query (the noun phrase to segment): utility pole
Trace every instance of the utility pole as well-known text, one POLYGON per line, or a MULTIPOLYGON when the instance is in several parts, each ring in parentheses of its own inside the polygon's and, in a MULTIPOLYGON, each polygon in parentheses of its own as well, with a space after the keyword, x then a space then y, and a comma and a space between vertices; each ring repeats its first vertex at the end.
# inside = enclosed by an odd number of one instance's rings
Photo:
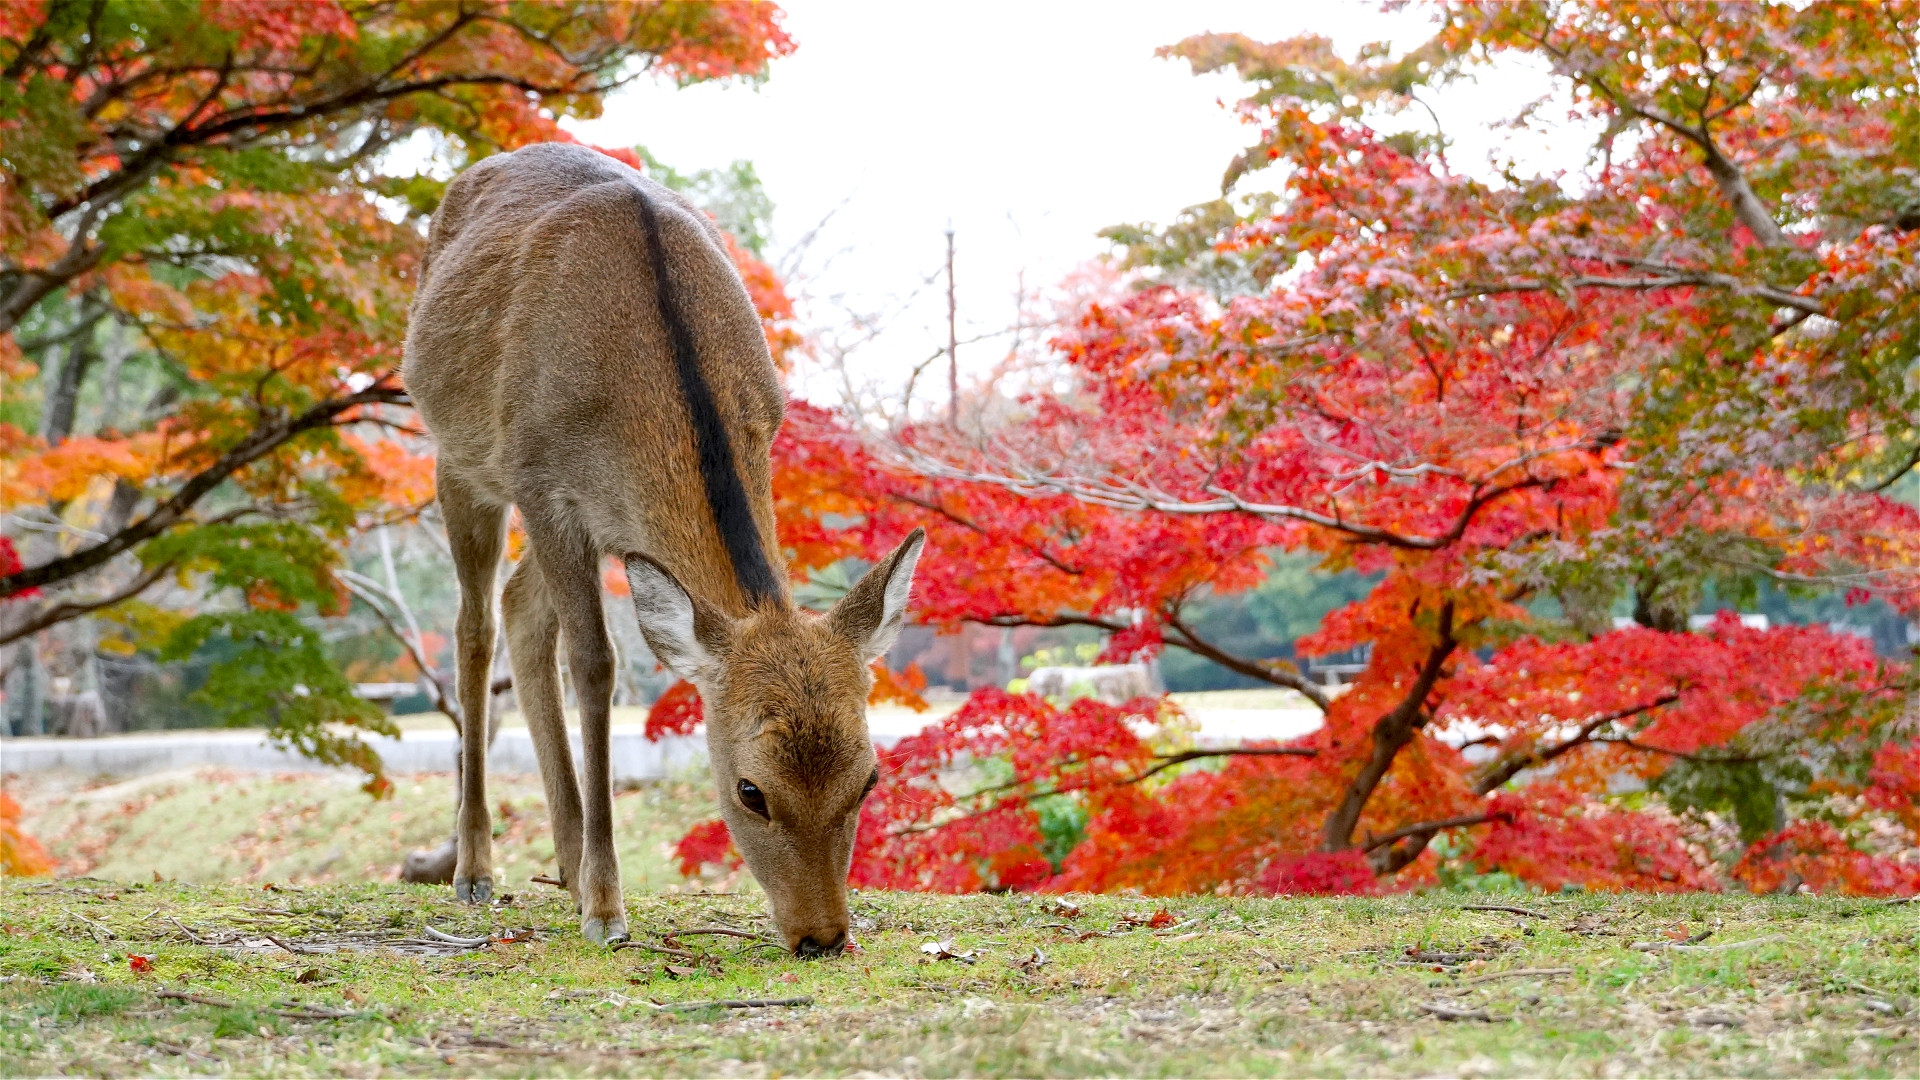
POLYGON ((958 394, 957 353, 957 309, 954 270, 955 235, 951 222, 945 232, 947 248, 946 271, 949 336, 949 395, 948 418, 950 426, 957 426, 958 394))

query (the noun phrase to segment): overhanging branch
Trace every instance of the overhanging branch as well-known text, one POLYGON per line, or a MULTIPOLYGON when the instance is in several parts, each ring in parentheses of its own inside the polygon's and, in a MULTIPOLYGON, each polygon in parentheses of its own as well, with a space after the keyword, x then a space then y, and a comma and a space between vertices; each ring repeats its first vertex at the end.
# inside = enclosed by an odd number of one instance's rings
POLYGON ((192 507, 237 471, 271 453, 299 434, 338 423, 342 415, 367 404, 407 404, 407 396, 384 378, 364 391, 320 403, 292 417, 269 419, 204 470, 190 478, 174 495, 159 504, 152 512, 103 541, 42 564, 0 578, 0 600, 24 591, 64 581, 96 568, 180 523, 186 522, 192 507))
POLYGON ((1673 691, 1648 702, 1592 717, 1582 723, 1573 735, 1549 748, 1511 756, 1495 762, 1474 785, 1475 794, 1488 795, 1526 769, 1540 766, 1594 740, 1595 733, 1606 725, 1641 715, 1677 701, 1680 695, 1673 691))
POLYGON ((110 607, 139 595, 174 569, 175 564, 168 562, 148 568, 119 589, 100 597, 81 601, 63 601, 52 604, 29 616, 23 621, 0 630, 0 645, 4 645, 63 622, 110 607))

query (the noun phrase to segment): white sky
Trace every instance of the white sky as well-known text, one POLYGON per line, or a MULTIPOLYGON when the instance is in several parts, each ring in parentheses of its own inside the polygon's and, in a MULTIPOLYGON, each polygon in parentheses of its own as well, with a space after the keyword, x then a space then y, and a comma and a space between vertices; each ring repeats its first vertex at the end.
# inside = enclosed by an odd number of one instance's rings
MULTIPOLYGON (((1220 173, 1253 134, 1219 103, 1237 100, 1242 83, 1224 74, 1195 79, 1184 61, 1155 59, 1152 50, 1197 32, 1238 31, 1264 41, 1310 32, 1328 35, 1346 55, 1365 42, 1384 39, 1408 49, 1431 34, 1430 14, 1418 7, 1386 14, 1369 2, 994 2, 953 5, 787 0, 787 28, 799 45, 761 87, 640 85, 612 98, 601 120, 571 126, 581 139, 608 147, 641 144, 682 171, 751 159, 776 205, 774 255, 781 255, 832 211, 831 221, 800 262, 795 291, 814 299, 806 316, 818 328, 844 324, 847 310, 897 312, 854 358, 860 376, 891 387, 946 342, 944 284, 924 284, 942 266, 947 224, 956 231, 960 338, 1012 324, 1016 285, 1045 286, 1109 246, 1094 233, 1119 222, 1167 222, 1183 207, 1217 197, 1220 173)), ((1551 89, 1544 74, 1508 66, 1438 100, 1454 169, 1482 173, 1491 154, 1576 169, 1584 159, 1586 133, 1568 130, 1557 145, 1486 128, 1551 89)), ((982 371, 1003 356, 1005 344, 985 343, 960 349, 962 370, 982 371)), ((815 400, 838 401, 839 384, 815 374, 795 388, 815 400)), ((927 402, 944 399, 944 377, 922 383, 927 402)), ((1431 122, 1417 110, 1403 118, 1408 127, 1431 122)))

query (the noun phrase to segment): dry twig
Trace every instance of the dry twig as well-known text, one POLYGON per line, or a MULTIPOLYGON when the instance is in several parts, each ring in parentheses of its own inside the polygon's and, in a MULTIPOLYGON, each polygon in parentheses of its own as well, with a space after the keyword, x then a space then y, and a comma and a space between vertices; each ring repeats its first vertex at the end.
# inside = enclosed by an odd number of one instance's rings
POLYGON ((615 943, 611 948, 615 951, 627 949, 641 949, 678 957, 689 960, 699 960, 698 956, 691 951, 633 940, 615 943))
POLYGON ((1543 977, 1573 974, 1575 969, 1561 967, 1559 968, 1523 968, 1485 974, 1469 979, 1463 980, 1459 985, 1470 985, 1514 977, 1543 977))
POLYGON ((1494 1018, 1483 1009, 1468 1009, 1437 1003, 1417 1003, 1416 1008, 1444 1021, 1469 1021, 1492 1022, 1494 1018))
POLYGON ((1470 911, 1504 912, 1527 917, 1543 919, 1551 918, 1547 914, 1516 906, 1495 904, 1462 904, 1459 910, 1470 911))
POLYGON ((665 1011, 695 1011, 713 1008, 728 1009, 742 1009, 772 1007, 795 1007, 812 1006, 813 998, 809 996, 798 997, 778 999, 728 999, 699 1002, 670 1003, 666 1004, 654 1003, 655 1008, 665 1011))
POLYGON ((92 930, 104 933, 109 940, 117 939, 118 935, 104 924, 77 913, 69 909, 65 909, 69 915, 86 925, 92 930))

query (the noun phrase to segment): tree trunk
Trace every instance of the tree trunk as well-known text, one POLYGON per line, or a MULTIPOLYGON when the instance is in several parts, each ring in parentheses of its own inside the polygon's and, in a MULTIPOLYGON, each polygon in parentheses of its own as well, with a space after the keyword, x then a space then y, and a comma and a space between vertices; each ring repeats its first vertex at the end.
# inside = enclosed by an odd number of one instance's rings
POLYGON ((100 357, 86 335, 74 340, 66 349, 66 355, 52 381, 42 380, 45 391, 42 415, 42 435, 50 445, 57 445, 65 441, 73 432, 78 399, 87 371, 100 357))

